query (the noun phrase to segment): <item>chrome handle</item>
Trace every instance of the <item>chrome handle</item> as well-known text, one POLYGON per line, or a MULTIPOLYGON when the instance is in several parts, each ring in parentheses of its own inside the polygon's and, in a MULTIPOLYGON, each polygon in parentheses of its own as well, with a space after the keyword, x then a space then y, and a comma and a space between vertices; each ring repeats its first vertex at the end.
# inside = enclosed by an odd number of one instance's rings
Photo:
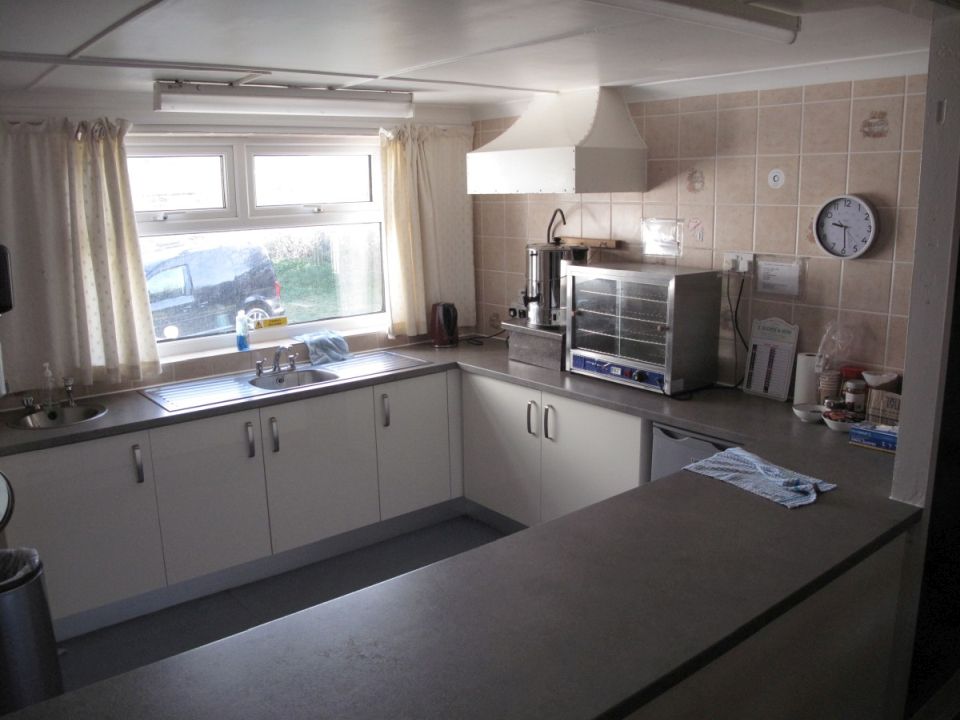
POLYGON ((280 448, 279 427, 277 417, 271 417, 270 420, 271 431, 273 443, 273 452, 279 452, 280 448))
POLYGON ((552 440, 556 438, 550 438, 549 429, 549 415, 550 411, 554 409, 552 405, 545 405, 544 409, 543 418, 543 435, 545 439, 552 440))
POLYGON ((536 402, 532 401, 528 401, 526 411, 526 427, 528 434, 529 434, 535 437, 536 433, 533 432, 531 422, 532 413, 531 410, 536 407, 536 402))
POLYGON ((248 445, 248 458, 254 458, 256 454, 255 442, 252 422, 246 422, 246 429, 248 445))
POLYGON ((383 426, 385 427, 389 427, 391 423, 390 409, 389 398, 388 394, 384 393, 381 397, 383 408, 384 417, 383 426))
POLYGON ((139 444, 134 444, 132 447, 132 451, 135 465, 137 478, 136 482, 139 484, 145 483, 145 479, 141 449, 139 444))
POLYGON ((665 324, 657 324, 656 328, 658 332, 663 333, 667 332, 670 328, 670 326, 665 324))

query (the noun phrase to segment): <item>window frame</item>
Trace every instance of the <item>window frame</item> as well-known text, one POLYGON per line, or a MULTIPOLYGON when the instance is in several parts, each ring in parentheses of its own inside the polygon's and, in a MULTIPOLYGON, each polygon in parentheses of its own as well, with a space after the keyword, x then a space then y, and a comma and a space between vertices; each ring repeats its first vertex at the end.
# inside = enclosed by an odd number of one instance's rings
MULTIPOLYGON (((223 231, 370 223, 378 223, 381 230, 381 269, 385 311, 256 330, 250 341, 256 344, 274 344, 297 335, 327 329, 346 334, 384 332, 388 325, 387 305, 389 298, 386 270, 386 250, 382 202, 379 141, 377 136, 342 136, 280 137, 257 135, 229 135, 218 138, 181 136, 137 136, 131 132, 125 142, 127 157, 152 157, 221 154, 223 158, 225 203, 232 211, 187 210, 167 213, 166 219, 158 219, 156 211, 136 213, 138 234, 142 237, 223 231), (257 209, 254 198, 253 159, 255 154, 281 154, 292 155, 315 154, 364 154, 370 156, 371 202, 323 204, 318 210, 311 206, 265 206, 257 209)), ((161 359, 190 354, 236 351, 234 336, 230 332, 172 340, 158 339, 157 344, 161 359)))

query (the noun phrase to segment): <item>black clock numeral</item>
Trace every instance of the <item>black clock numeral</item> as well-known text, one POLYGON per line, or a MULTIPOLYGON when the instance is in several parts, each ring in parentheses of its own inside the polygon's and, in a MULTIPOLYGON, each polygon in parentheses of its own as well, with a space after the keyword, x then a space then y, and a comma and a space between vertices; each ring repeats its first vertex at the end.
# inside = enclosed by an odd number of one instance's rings
POLYGON ((858 252, 859 248, 859 247, 855 245, 853 248, 853 252, 858 252))
POLYGON ((870 219, 869 214, 864 214, 864 218, 865 220, 869 220, 870 219))
POLYGON ((844 202, 844 206, 847 207, 851 207, 852 203, 851 200, 847 199, 845 199, 844 202))
POLYGON ((872 226, 868 224, 866 229, 868 233, 872 232, 872 226))
POLYGON ((841 248, 840 254, 842 255, 846 255, 846 248, 841 248))
POLYGON ((832 218, 833 216, 833 215, 832 211, 828 211, 826 214, 827 219, 828 218, 832 218))

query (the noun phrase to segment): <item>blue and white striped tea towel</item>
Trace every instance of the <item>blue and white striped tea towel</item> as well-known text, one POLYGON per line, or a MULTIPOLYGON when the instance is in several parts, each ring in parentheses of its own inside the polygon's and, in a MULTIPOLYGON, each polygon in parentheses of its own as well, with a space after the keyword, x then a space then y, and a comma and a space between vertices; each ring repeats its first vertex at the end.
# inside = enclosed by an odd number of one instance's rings
POLYGON ((735 447, 717 453, 705 459, 687 465, 684 469, 721 480, 790 508, 794 508, 815 502, 818 492, 825 492, 834 489, 836 485, 780 467, 740 448, 735 447))

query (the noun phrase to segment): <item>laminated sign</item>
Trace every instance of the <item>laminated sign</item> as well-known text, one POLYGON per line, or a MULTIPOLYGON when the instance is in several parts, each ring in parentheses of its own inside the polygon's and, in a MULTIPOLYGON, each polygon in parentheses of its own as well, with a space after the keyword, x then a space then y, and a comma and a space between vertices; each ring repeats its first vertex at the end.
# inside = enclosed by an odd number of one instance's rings
POLYGON ((782 401, 787 399, 788 395, 796 351, 799 328, 778 318, 769 318, 753 322, 750 342, 746 362, 746 374, 744 382, 744 392, 772 398, 782 401))

